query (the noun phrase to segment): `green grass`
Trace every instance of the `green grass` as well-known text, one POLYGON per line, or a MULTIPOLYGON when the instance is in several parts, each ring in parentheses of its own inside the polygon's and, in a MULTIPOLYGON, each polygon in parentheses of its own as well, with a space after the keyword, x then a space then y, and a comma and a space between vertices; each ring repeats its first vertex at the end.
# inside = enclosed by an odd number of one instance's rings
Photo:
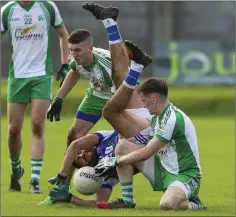
MULTIPOLYGON (((31 141, 30 126, 30 118, 26 117, 22 134, 23 138, 22 161, 26 171, 22 181, 22 192, 18 193, 8 192, 10 169, 9 157, 7 146, 7 122, 6 117, 3 117, 1 122, 2 126, 1 139, 1 169, 2 173, 1 178, 1 215, 6 216, 178 216, 233 216, 235 211, 235 199, 234 195, 235 191, 235 173, 234 122, 234 117, 192 117, 197 130, 201 163, 203 173, 203 177, 200 192, 200 197, 208 207, 208 210, 200 212, 193 211, 179 212, 161 212, 158 207, 158 204, 161 196, 161 192, 153 192, 149 183, 140 175, 136 176, 134 182, 134 191, 137 205, 135 209, 129 210, 108 211, 91 208, 78 207, 70 204, 59 204, 49 207, 35 205, 46 197, 51 187, 47 182, 47 179, 57 174, 63 157, 67 132, 72 123, 72 114, 70 117, 63 117, 60 123, 46 123, 46 148, 44 162, 44 166, 41 175, 41 186, 44 193, 40 195, 33 195, 28 192, 28 185, 30 177, 30 145, 31 141)), ((105 129, 109 128, 108 124, 103 120, 92 130, 105 129)), ((120 193, 119 184, 115 189, 112 197, 119 197, 120 193)), ((71 190, 75 193, 73 186, 71 190)), ((82 198, 91 198, 84 196, 82 198)))

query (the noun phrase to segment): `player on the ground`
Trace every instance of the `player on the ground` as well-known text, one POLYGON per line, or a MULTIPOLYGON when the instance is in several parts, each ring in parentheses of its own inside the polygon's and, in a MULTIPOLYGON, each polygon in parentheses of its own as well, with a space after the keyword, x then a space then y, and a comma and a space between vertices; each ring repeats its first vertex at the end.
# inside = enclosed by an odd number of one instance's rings
POLYGON ((115 147, 118 141, 118 134, 115 130, 109 131, 102 130, 104 131, 98 131, 92 134, 89 134, 74 141, 72 143, 68 148, 63 161, 62 166, 58 175, 48 180, 52 184, 59 184, 50 191, 48 198, 40 203, 38 204, 43 204, 48 205, 52 204, 56 202, 70 202, 77 205, 92 206, 96 206, 96 201, 102 201, 107 202, 109 199, 112 192, 113 187, 119 182, 116 170, 114 167, 109 173, 109 175, 102 180, 102 186, 100 190, 95 194, 93 200, 85 200, 73 195, 69 191, 69 183, 66 179, 72 167, 72 165, 78 168, 85 166, 93 166, 97 165, 98 161, 106 156, 113 157, 115 156, 115 147))
MULTIPOLYGON (((96 202, 100 208, 112 209, 121 208, 131 208, 135 207, 133 199, 133 173, 134 167, 138 169, 149 180, 152 185, 154 190, 163 190, 164 193, 160 201, 160 209, 165 210, 186 210, 188 209, 201 210, 205 208, 197 196, 198 195, 201 181, 201 172, 198 149, 196 132, 193 124, 187 115, 170 103, 168 99, 168 86, 164 79, 151 78, 142 84, 139 90, 143 102, 145 106, 153 116, 151 125, 152 129, 151 137, 149 143, 144 147, 139 147, 127 140, 117 145, 115 151, 117 156, 109 158, 103 158, 95 168, 98 174, 104 174, 111 168, 116 166, 119 179, 121 184, 122 198, 111 203, 103 202, 96 202)), ((103 115, 119 134, 125 137, 129 137, 134 134, 146 125, 146 120, 129 115, 125 110, 130 98, 137 83, 138 78, 142 71, 145 64, 149 58, 138 46, 128 41, 127 40, 126 45, 130 51, 130 56, 132 60, 129 72, 123 83, 105 106, 103 110, 103 115)), ((121 54, 127 52, 122 42, 116 21, 118 14, 118 9, 113 7, 105 8, 101 6, 87 3, 83 5, 83 8, 89 11, 98 19, 102 20, 108 32, 110 46, 119 45, 111 49, 112 62, 115 68, 116 63, 122 64, 121 59, 113 57, 113 52, 121 54)), ((123 76, 124 71, 117 68, 117 76, 123 76)))
POLYGON ((50 33, 52 25, 55 28, 59 36, 60 43, 62 67, 57 75, 57 79, 64 78, 68 68, 68 57, 69 53, 68 44, 68 34, 57 7, 53 1, 10 1, 1 8, 1 35, 8 31, 12 48, 12 56, 9 69, 8 90, 8 142, 12 171, 9 191, 21 191, 20 178, 24 175, 24 170, 21 164, 20 154, 22 145, 21 134, 25 112, 28 104, 31 103, 32 142, 31 151, 31 170, 30 191, 33 193, 40 193, 39 178, 40 180, 40 172, 42 168, 44 151, 44 126, 45 118, 50 102, 53 77, 53 67, 51 51, 51 40, 50 33))

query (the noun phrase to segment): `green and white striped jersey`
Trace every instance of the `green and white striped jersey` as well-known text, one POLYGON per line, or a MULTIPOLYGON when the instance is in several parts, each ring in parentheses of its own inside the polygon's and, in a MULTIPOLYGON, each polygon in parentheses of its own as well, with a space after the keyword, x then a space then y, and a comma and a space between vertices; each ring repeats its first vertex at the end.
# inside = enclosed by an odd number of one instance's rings
POLYGON ((39 76, 47 74, 53 74, 53 69, 51 49, 51 37, 50 32, 51 26, 57 29, 63 25, 63 22, 57 7, 53 1, 32 1, 29 5, 25 6, 19 1, 10 1, 1 8, 1 35, 7 31, 8 31, 11 44, 12 56, 10 63, 9 76, 17 78, 23 78, 39 76))
POLYGON ((113 82, 112 79, 112 64, 110 54, 110 52, 106 50, 99 48, 93 48, 93 56, 94 58, 92 63, 90 66, 85 68, 81 65, 76 64, 75 60, 71 57, 70 64, 71 68, 75 71, 81 76, 89 80, 90 82, 90 87, 91 87, 93 91, 93 95, 105 99, 110 99, 115 91, 115 87, 113 82))
POLYGON ((157 153, 161 160, 162 166, 169 172, 173 174, 186 173, 195 176, 201 176, 201 170, 199 156, 198 148, 196 131, 194 126, 192 122, 188 116, 183 112, 180 109, 176 108, 173 104, 169 103, 160 117, 153 115, 151 122, 151 126, 152 130, 150 138, 154 136, 158 139, 167 144, 157 153))

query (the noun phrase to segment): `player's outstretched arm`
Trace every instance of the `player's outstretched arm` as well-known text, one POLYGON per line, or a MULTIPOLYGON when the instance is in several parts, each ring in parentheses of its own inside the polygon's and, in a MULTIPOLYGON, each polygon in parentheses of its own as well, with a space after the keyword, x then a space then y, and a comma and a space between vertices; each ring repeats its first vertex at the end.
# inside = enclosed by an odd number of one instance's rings
POLYGON ((66 176, 68 175, 68 171, 70 171, 74 161, 75 161, 79 150, 85 150, 89 151, 92 150, 99 141, 99 136, 98 136, 95 134, 89 134, 72 142, 70 146, 68 148, 65 155, 60 172, 61 175, 66 176))
MULTIPOLYGON (((142 148, 132 152, 126 155, 119 157, 118 162, 119 165, 130 164, 134 164, 139 162, 144 161, 148 159, 153 155, 159 151, 160 149, 164 147, 165 143, 154 137, 155 138, 152 138, 146 146, 142 148)), ((118 153, 117 153, 118 155, 120 154, 118 153)))
POLYGON ((78 154, 79 150, 85 150, 90 151, 99 141, 99 136, 95 134, 89 134, 76 140, 71 143, 65 154, 63 162, 60 170, 58 174, 55 176, 49 179, 48 180, 49 183, 53 185, 56 184, 65 183, 70 172, 73 166, 73 162, 75 161, 78 154))

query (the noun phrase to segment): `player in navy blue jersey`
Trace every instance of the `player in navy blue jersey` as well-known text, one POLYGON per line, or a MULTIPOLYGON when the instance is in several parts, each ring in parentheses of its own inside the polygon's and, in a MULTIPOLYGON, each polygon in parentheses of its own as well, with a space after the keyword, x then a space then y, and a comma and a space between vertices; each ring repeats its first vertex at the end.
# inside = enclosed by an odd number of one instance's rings
POLYGON ((118 133, 112 129, 111 131, 103 130, 87 135, 72 142, 68 149, 66 153, 63 161, 62 166, 58 175, 48 180, 51 184, 55 184, 62 183, 63 189, 66 185, 66 190, 62 190, 61 185, 54 188, 50 191, 48 198, 39 204, 46 204, 50 205, 56 202, 70 202, 74 204, 80 205, 91 206, 96 206, 96 201, 108 201, 112 192, 113 187, 119 182, 117 174, 116 169, 111 170, 108 177, 102 177, 102 186, 100 190, 94 195, 94 199, 90 200, 85 200, 73 195, 69 191, 69 186, 70 180, 66 180, 68 175, 73 167, 79 168, 85 166, 95 166, 99 160, 105 157, 115 157, 115 147, 118 142, 118 133))

